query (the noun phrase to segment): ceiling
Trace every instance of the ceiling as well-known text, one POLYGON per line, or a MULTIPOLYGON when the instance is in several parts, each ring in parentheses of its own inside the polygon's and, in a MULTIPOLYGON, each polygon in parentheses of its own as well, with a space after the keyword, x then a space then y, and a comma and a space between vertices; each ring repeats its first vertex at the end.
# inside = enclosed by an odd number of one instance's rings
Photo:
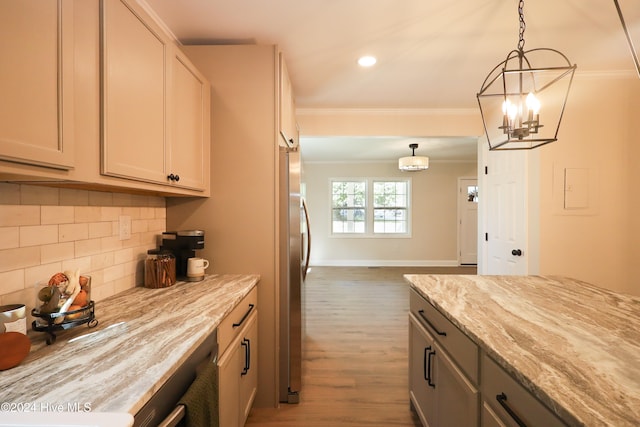
MULTIPOLYGON (((309 0, 138 0, 147 3, 182 44, 236 44, 241 43, 278 44, 284 53, 291 78, 298 108, 408 108, 431 109, 477 108, 476 94, 488 72, 518 46, 517 0, 309 0), (372 68, 360 68, 356 62, 358 57, 365 54, 377 56, 378 63, 372 68)), ((551 47, 564 53, 578 68, 577 73, 634 70, 634 65, 613 0, 536 0, 525 3, 525 50, 538 47, 551 47)), ((361 138, 327 141, 316 137, 312 143, 305 138, 302 142, 303 159, 312 160, 345 160, 356 155, 362 160, 376 160, 376 156, 400 156, 409 151, 407 138, 371 138, 366 146, 361 138)), ((475 156, 475 141, 467 139, 451 140, 421 138, 417 141, 433 159, 475 156)), ((623 5, 637 0, 620 0, 623 5)))

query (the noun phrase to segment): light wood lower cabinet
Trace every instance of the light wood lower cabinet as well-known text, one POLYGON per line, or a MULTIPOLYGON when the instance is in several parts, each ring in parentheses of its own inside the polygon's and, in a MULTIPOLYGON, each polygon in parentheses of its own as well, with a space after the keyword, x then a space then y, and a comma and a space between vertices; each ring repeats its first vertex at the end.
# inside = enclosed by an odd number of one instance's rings
POLYGON ((218 338, 222 353, 218 360, 219 376, 219 426, 234 427, 244 426, 257 392, 258 336, 257 311, 257 293, 253 290, 220 325, 218 338), (230 335, 221 331, 234 331, 230 335))
POLYGON ((0 160, 49 168, 68 170, 74 168, 74 111, 73 107, 74 93, 74 12, 72 0, 49 1, 36 0, 0 1, 0 51, 3 61, 0 72, 0 160))

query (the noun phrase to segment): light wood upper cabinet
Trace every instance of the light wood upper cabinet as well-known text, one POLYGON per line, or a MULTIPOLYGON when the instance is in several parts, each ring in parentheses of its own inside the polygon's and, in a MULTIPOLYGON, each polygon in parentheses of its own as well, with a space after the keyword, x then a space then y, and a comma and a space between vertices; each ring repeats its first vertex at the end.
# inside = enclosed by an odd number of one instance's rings
POLYGON ((12 162, 29 164, 58 169, 70 169, 74 167, 73 114, 73 63, 74 59, 73 38, 73 0, 44 1, 40 0, 0 1, 0 54, 4 60, 0 70, 0 159, 12 162))
POLYGON ((170 119, 168 162, 170 168, 169 175, 174 174, 173 185, 193 189, 203 189, 208 181, 210 142, 210 84, 189 60, 183 52, 175 47, 172 51, 171 76, 172 85, 169 93, 170 119))
POLYGON ((102 174, 156 182, 166 182, 165 167, 166 152, 165 147, 166 80, 165 73, 168 43, 159 32, 150 27, 128 3, 120 0, 102 0, 102 56, 103 64, 102 87, 103 91, 102 132, 102 174))
POLYGON ((210 86, 206 80, 159 28, 132 2, 125 0, 102 0, 102 51, 103 65, 102 86, 103 90, 102 133, 102 173, 106 175, 167 185, 201 191, 208 185, 209 159, 210 86))
POLYGON ((279 85, 280 89, 279 100, 279 109, 280 145, 292 147, 298 145, 298 133, 295 115, 295 102, 293 89, 287 67, 282 53, 279 53, 279 85))

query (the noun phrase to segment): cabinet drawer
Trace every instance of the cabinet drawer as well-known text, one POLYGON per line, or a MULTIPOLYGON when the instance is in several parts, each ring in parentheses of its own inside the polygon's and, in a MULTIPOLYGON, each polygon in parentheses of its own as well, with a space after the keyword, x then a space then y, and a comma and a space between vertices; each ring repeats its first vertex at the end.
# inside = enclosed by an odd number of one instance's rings
POLYGON ((257 287, 254 287, 246 297, 223 319, 218 328, 218 332, 219 354, 222 355, 235 336, 239 332, 251 313, 257 309, 257 300, 258 298, 257 287))
POLYGON ((435 338, 449 354, 452 354, 462 370, 469 378, 473 383, 478 384, 479 378, 478 371, 479 355, 478 346, 472 341, 445 317, 433 306, 413 289, 410 289, 410 310, 414 315, 435 338))
POLYGON ((523 424, 527 426, 561 427, 566 425, 556 416, 488 356, 484 355, 481 362, 482 373, 481 386, 485 409, 482 415, 482 427, 494 426, 496 421, 492 418, 498 417, 506 426, 512 426, 516 427, 523 424), (520 418, 522 424, 518 424, 514 417, 520 418), (493 411, 493 413, 486 408, 487 403, 493 411), (495 416, 489 418, 490 413, 495 416))

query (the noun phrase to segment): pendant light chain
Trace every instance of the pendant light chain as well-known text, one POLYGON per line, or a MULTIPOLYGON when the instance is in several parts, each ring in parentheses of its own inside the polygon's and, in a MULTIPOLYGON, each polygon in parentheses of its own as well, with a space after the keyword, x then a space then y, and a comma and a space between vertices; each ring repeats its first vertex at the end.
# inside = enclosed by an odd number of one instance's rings
POLYGON ((524 48, 525 42, 524 37, 524 33, 526 28, 526 24, 524 18, 524 0, 520 0, 519 3, 518 9, 519 19, 519 35, 518 50, 522 51, 524 48))

